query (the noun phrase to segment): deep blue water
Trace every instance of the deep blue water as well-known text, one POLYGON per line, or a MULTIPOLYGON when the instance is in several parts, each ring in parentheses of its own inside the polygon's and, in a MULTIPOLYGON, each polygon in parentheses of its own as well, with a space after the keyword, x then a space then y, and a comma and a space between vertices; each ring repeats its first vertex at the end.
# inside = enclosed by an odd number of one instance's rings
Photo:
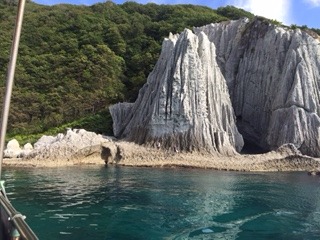
POLYGON ((122 167, 102 167, 93 166, 45 169, 5 169, 3 174, 9 198, 16 209, 27 216, 26 220, 40 239, 140 239, 320 239, 320 177, 309 176, 305 173, 261 173, 221 172, 209 170, 181 169, 132 168, 122 167))

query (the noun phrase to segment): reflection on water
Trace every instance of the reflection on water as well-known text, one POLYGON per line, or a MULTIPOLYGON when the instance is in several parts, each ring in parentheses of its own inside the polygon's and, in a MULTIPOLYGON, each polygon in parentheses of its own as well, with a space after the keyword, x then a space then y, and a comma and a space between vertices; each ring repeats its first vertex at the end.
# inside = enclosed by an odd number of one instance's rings
POLYGON ((16 208, 27 216, 27 221, 41 239, 204 239, 320 239, 320 177, 309 177, 304 173, 257 173, 220 172, 205 170, 183 169, 168 169, 100 167, 81 167, 46 169, 5 169, 4 176, 9 197, 16 208))

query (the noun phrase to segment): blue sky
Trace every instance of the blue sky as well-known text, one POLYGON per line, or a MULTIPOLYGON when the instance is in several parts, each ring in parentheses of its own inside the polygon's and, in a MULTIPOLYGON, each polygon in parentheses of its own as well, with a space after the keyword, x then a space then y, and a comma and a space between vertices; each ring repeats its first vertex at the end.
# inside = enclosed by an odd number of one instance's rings
MULTIPOLYGON (((305 25, 316 28, 320 28, 320 0, 150 0, 136 0, 135 2, 144 4, 150 2, 161 4, 192 4, 208 6, 215 9, 221 6, 232 5, 245 9, 257 15, 264 16, 271 19, 275 19, 288 25, 294 24, 301 25, 305 25)), ((34 0, 36 3, 48 5, 63 3, 78 4, 91 5, 98 2, 105 2, 102 0, 34 0)), ((113 2, 120 4, 124 3, 126 0, 113 0, 113 2)))

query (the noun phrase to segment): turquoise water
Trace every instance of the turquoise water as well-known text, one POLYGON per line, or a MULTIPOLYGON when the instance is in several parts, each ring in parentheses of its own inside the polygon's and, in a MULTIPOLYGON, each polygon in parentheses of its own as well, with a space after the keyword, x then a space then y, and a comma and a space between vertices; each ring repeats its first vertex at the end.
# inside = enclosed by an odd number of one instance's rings
POLYGON ((91 166, 93 167, 79 167, 48 169, 5 169, 3 176, 6 180, 6 186, 9 197, 16 209, 27 216, 26 220, 41 239, 177 239, 320 239, 320 177, 312 177, 304 173, 258 173, 220 172, 208 170, 182 169, 159 169, 147 168, 103 167, 91 166))

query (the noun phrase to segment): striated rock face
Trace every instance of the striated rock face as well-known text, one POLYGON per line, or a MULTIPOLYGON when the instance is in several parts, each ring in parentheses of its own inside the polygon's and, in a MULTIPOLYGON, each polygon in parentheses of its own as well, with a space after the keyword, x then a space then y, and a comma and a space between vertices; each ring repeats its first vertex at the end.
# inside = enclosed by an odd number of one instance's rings
POLYGON ((320 47, 319 37, 312 36, 305 32, 298 29, 290 30, 272 25, 262 20, 255 19, 252 23, 245 19, 228 23, 213 24, 194 29, 197 35, 206 34, 210 40, 215 44, 218 63, 221 70, 226 79, 237 119, 237 123, 239 130, 245 139, 255 143, 267 150, 273 150, 286 143, 292 143, 304 154, 315 156, 320 156, 320 64, 320 47))
POLYGON ((140 143, 151 143, 160 142, 166 147, 174 145, 183 150, 204 149, 223 153, 241 149, 242 139, 237 130, 247 141, 255 144, 265 150, 274 150, 284 144, 291 143, 304 154, 320 157, 320 47, 319 36, 299 29, 293 30, 273 25, 262 19, 257 18, 251 21, 247 19, 213 24, 194 29, 194 33, 186 29, 181 35, 172 35, 164 41, 161 55, 155 68, 148 78, 148 82, 141 90, 136 103, 121 103, 110 108, 114 121, 114 132, 116 136, 140 143), (237 120, 235 127, 234 112, 237 120))
POLYGON ((179 35, 171 35, 164 41, 160 57, 147 82, 140 91, 138 98, 135 103, 121 103, 110 107, 110 111, 114 121, 114 133, 116 137, 121 138, 141 144, 152 144, 167 149, 171 148, 176 151, 197 151, 218 152, 226 155, 235 153, 235 150, 240 151, 243 145, 243 140, 236 127, 234 113, 225 79, 221 72, 216 60, 216 51, 215 46, 204 33, 196 35, 188 29, 179 35))

